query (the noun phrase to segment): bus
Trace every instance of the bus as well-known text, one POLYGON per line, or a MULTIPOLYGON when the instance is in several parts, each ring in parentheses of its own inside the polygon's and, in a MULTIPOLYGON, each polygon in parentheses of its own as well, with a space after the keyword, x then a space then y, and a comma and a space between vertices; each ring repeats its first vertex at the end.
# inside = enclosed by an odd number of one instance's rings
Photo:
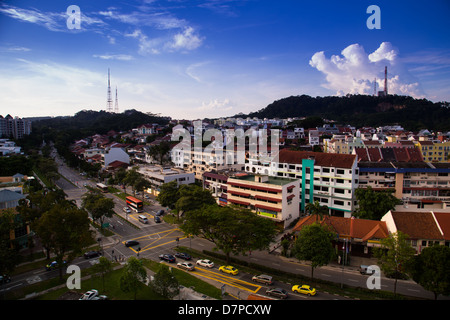
POLYGON ((98 189, 105 193, 108 192, 108 188, 105 184, 99 183, 96 184, 96 185, 98 189))
POLYGON ((143 201, 131 196, 127 196, 126 199, 127 206, 128 206, 133 210, 139 213, 142 212, 143 212, 143 201))

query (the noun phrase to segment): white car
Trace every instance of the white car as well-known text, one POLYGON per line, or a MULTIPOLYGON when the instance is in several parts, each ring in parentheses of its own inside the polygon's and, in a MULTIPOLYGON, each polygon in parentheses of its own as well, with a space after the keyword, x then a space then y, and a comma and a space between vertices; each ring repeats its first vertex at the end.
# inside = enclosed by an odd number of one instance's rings
POLYGON ((204 259, 200 259, 202 260, 197 260, 196 264, 202 266, 210 268, 213 268, 214 266, 214 262, 210 261, 212 260, 204 259))
POLYGON ((94 289, 91 290, 86 292, 81 296, 79 300, 94 300, 98 295, 98 291, 94 289))
POLYGON ((188 262, 179 262, 181 263, 177 263, 177 266, 181 268, 183 268, 189 271, 193 271, 195 268, 195 267, 192 263, 188 262))

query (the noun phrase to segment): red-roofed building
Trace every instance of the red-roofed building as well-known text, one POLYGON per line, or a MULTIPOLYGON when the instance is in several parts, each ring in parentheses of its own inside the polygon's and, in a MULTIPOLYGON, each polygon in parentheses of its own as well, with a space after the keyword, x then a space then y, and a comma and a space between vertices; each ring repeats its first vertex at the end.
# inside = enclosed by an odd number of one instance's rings
POLYGON ((333 232, 337 234, 337 239, 334 244, 338 250, 342 250, 343 241, 347 242, 349 252, 353 255, 371 257, 371 248, 376 247, 380 245, 380 240, 388 237, 389 233, 386 222, 363 219, 348 218, 332 216, 325 216, 321 218, 317 215, 310 215, 299 220, 292 230, 294 232, 300 232, 303 227, 315 223, 329 226, 333 232))
POLYGON ((425 248, 436 244, 450 246, 450 209, 435 209, 431 210, 421 209, 404 209, 404 211, 397 209, 398 210, 388 212, 381 220, 385 222, 390 233, 395 233, 399 231, 406 234, 411 242, 411 246, 419 253, 425 248))

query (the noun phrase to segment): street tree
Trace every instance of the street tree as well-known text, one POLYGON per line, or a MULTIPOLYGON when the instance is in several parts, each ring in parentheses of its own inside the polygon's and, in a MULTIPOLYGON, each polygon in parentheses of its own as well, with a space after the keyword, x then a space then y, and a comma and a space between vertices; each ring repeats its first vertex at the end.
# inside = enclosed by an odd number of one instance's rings
POLYGON ((115 205, 113 200, 104 196, 104 195, 98 192, 88 192, 83 196, 82 201, 82 207, 91 214, 93 220, 99 222, 101 229, 103 229, 103 223, 106 217, 111 218, 115 212, 114 211, 115 205))
POLYGON ((197 185, 193 184, 183 185, 179 186, 178 195, 179 197, 175 204, 175 208, 178 214, 198 209, 205 205, 209 205, 216 204, 216 201, 209 190, 203 188, 197 185))
POLYGON ((216 245, 216 249, 221 250, 226 256, 227 261, 229 264, 231 252, 236 255, 240 254, 244 254, 249 251, 267 249, 274 238, 276 234, 276 226, 271 220, 260 217, 255 213, 247 209, 228 206, 222 207, 215 204, 214 205, 204 206, 202 208, 186 212, 183 223, 180 227, 186 234, 203 237, 216 245))
POLYGON ((161 263, 158 270, 154 276, 154 280, 150 282, 149 287, 155 292, 167 299, 171 299, 176 296, 179 292, 179 282, 170 270, 168 266, 162 263, 161 263))
POLYGON ((419 255, 414 256, 408 268, 409 273, 414 281, 420 285, 426 290, 433 292, 436 300, 439 294, 446 295, 450 295, 450 248, 446 246, 438 245, 424 248, 419 255))
POLYGON ((95 264, 92 268, 94 272, 99 273, 101 274, 102 278, 103 291, 105 291, 105 275, 112 271, 113 267, 112 262, 106 258, 104 257, 100 257, 98 260, 99 262, 95 264))
POLYGON ((321 225, 317 223, 310 224, 312 225, 305 226, 301 229, 295 242, 294 243, 292 250, 293 255, 299 260, 311 261, 311 279, 313 279, 314 271, 315 268, 326 265, 330 262, 334 254, 334 249, 332 245, 332 240, 336 237, 335 233, 331 231, 327 225, 321 225))
POLYGON ((58 264, 60 272, 60 279, 62 279, 62 270, 64 258, 67 256, 67 261, 71 261, 74 258, 82 254, 84 248, 93 242, 93 236, 90 230, 90 221, 86 211, 78 208, 69 202, 55 204, 51 209, 44 213, 35 226, 36 233, 55 255, 55 259, 58 264))
POLYGON ((169 207, 170 209, 174 209, 176 203, 180 196, 177 181, 173 180, 173 181, 166 183, 163 184, 160 188, 160 192, 157 197, 156 199, 161 205, 165 207, 169 207))
POLYGON ((10 236, 11 230, 14 230, 16 226, 15 219, 16 214, 14 213, 13 209, 6 209, 0 211, 0 275, 11 272, 19 262, 17 249, 14 244, 14 243, 10 236))
POLYGON ((388 238, 381 239, 380 242, 381 246, 373 250, 374 255, 378 260, 381 270, 386 274, 390 275, 395 278, 394 287, 394 294, 396 294, 397 280, 405 271, 406 266, 410 263, 416 251, 411 246, 408 240, 408 235, 400 231, 390 234, 388 238))
POLYGON ((120 279, 120 289, 124 292, 132 292, 134 295, 134 300, 136 300, 137 292, 143 287, 143 283, 147 278, 147 274, 141 260, 140 260, 135 257, 129 257, 123 271, 123 273, 120 279))

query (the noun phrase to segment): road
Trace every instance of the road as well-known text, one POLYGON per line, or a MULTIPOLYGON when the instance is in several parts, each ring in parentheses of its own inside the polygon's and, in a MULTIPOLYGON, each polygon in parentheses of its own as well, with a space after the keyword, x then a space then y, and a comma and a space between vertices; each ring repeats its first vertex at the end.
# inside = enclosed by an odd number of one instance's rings
MULTIPOLYGON (((98 235, 99 243, 102 247, 104 256, 113 260, 124 261, 132 255, 159 261, 159 255, 166 253, 175 253, 174 248, 178 245, 192 248, 200 251, 213 249, 213 244, 203 239, 197 238, 185 238, 183 232, 173 225, 163 222, 157 224, 154 220, 154 213, 160 209, 164 209, 154 200, 151 205, 146 205, 142 214, 148 216, 148 224, 140 223, 135 212, 127 215, 122 211, 126 202, 114 195, 105 192, 106 196, 114 199, 116 215, 106 219, 115 235, 107 238, 98 235), (128 240, 135 240, 139 242, 138 246, 126 247, 123 243, 128 240)), ((193 274, 220 287, 224 284, 228 292, 233 292, 235 296, 241 293, 250 294, 255 293, 264 295, 268 287, 257 285, 251 281, 252 274, 240 273, 236 276, 226 275, 218 271, 218 265, 213 269, 208 269, 197 267, 193 274)), ((306 276, 310 276, 311 270, 308 264, 299 262, 294 259, 288 259, 274 254, 258 251, 246 256, 240 256, 241 259, 289 272, 302 274, 306 276)), ((59 173, 65 178, 59 180, 57 184, 68 196, 68 200, 75 200, 77 204, 81 206, 81 198, 87 191, 85 184, 95 187, 95 183, 88 180, 75 171, 67 167, 56 155, 56 160, 59 165, 59 173)), ((361 275, 355 268, 332 266, 316 268, 314 274, 315 278, 321 279, 356 287, 366 287, 367 276, 361 275)), ((2 288, 6 291, 58 276, 58 271, 47 271, 43 269, 33 271, 14 277, 11 282, 2 288)), ((434 295, 412 281, 399 280, 397 286, 397 293, 429 299, 434 299, 434 295)), ((276 282, 272 287, 281 287, 288 291, 290 299, 321 299, 330 300, 348 298, 320 292, 316 297, 309 297, 291 292, 291 285, 276 282)), ((98 259, 91 259, 77 258, 70 264, 78 264, 82 269, 90 266, 98 261, 98 259)), ((394 280, 381 277, 381 290, 393 291, 394 280)))

